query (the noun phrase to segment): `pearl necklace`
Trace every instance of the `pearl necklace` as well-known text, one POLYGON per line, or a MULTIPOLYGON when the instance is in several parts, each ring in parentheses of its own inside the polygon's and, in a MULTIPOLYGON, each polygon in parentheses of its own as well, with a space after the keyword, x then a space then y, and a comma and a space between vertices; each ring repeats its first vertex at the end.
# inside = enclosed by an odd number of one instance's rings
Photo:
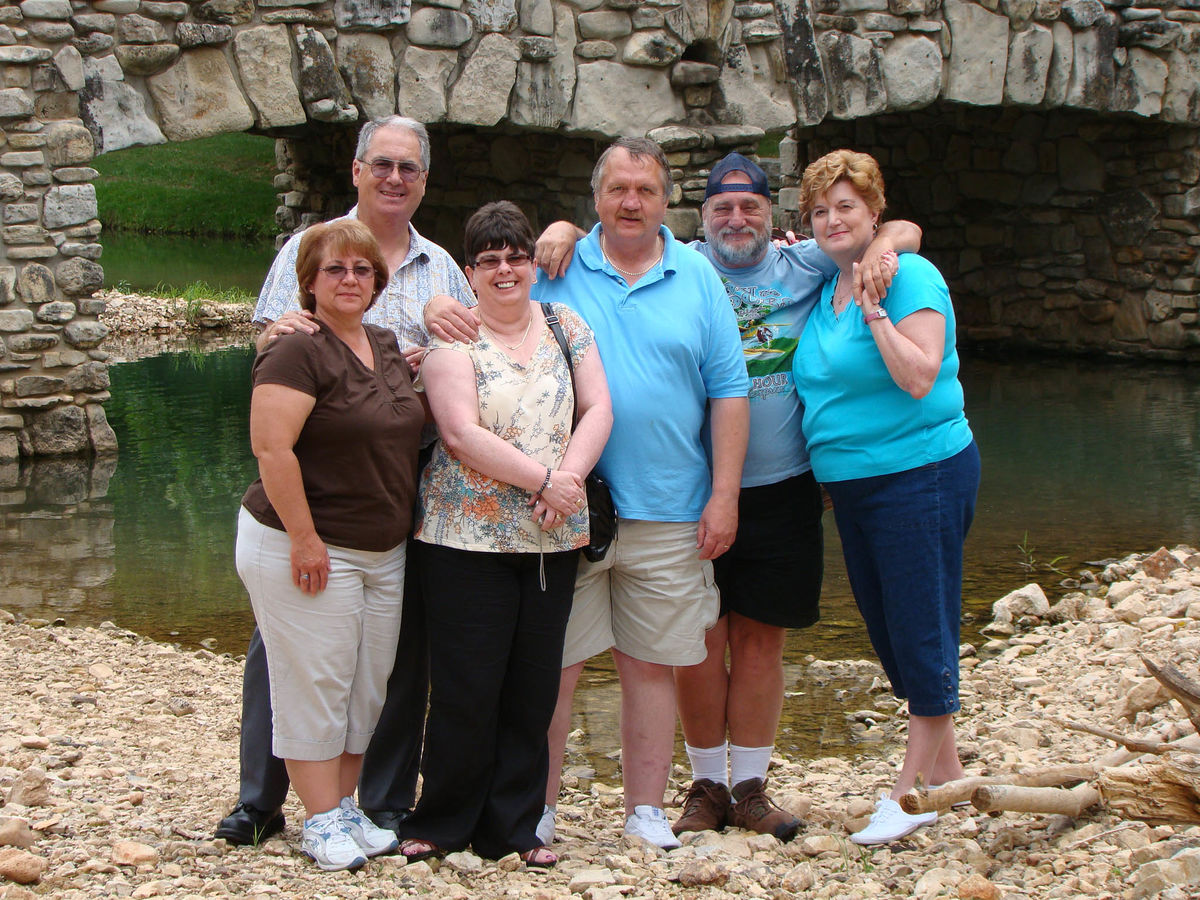
POLYGON ((514 345, 507 343, 501 339, 495 329, 483 320, 482 314, 480 314, 481 323, 486 327, 490 335, 500 344, 510 350, 517 350, 521 348, 525 342, 530 332, 532 324, 532 312, 527 316, 527 324, 519 342, 514 345))
MULTIPOLYGON (((627 278, 638 279, 647 273, 661 262, 665 250, 665 246, 660 250, 656 259, 649 264, 646 268, 639 272, 634 272, 628 271, 616 265, 606 253, 604 233, 600 234, 600 244, 603 257, 614 269, 627 278)), ((659 235, 657 240, 662 241, 661 235, 659 235)))

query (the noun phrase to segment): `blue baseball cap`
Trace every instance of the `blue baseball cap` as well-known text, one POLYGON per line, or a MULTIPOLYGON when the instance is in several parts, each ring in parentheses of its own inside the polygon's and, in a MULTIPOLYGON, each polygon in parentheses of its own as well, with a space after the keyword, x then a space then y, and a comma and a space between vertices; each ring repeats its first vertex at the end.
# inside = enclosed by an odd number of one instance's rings
POLYGON ((746 157, 736 152, 732 152, 714 164, 708 179, 705 194, 705 201, 715 194, 726 192, 750 192, 759 194, 770 200, 771 194, 766 174, 758 165, 746 157), (750 178, 750 183, 740 183, 722 184, 723 179, 733 172, 742 172, 750 178))

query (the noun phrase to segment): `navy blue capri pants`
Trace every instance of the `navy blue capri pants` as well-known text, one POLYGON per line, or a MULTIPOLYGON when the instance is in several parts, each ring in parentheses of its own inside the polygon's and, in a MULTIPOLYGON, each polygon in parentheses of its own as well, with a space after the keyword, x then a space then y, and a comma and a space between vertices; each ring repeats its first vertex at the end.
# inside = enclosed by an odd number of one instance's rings
POLYGON ((898 697, 908 699, 910 714, 930 718, 959 711, 959 643, 961 611, 963 545, 974 514, 980 475, 980 454, 974 440, 964 450, 945 460, 892 474, 824 483, 831 497, 851 587, 874 649, 898 697))

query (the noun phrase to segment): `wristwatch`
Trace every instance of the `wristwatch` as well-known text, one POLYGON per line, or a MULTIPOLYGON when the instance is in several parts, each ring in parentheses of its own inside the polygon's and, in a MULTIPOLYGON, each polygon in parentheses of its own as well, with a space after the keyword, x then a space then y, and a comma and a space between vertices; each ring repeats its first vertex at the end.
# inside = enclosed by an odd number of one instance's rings
POLYGON ((887 310, 880 306, 870 313, 863 315, 864 322, 868 324, 877 319, 888 319, 887 310))

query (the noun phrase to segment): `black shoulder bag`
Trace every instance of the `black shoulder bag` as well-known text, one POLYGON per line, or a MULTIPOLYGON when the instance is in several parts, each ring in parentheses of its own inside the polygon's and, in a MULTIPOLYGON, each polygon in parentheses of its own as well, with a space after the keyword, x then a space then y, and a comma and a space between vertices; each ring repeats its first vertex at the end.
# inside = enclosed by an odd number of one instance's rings
MULTIPOLYGON (((590 542, 583 549, 584 556, 591 562, 598 562, 604 558, 612 542, 617 537, 618 516, 609 485, 593 470, 585 479, 589 517, 590 542)), ((571 380, 574 405, 572 432, 578 420, 577 393, 573 366, 567 341, 558 319, 550 303, 542 302, 541 306, 547 325, 557 341, 564 356, 571 380)))

